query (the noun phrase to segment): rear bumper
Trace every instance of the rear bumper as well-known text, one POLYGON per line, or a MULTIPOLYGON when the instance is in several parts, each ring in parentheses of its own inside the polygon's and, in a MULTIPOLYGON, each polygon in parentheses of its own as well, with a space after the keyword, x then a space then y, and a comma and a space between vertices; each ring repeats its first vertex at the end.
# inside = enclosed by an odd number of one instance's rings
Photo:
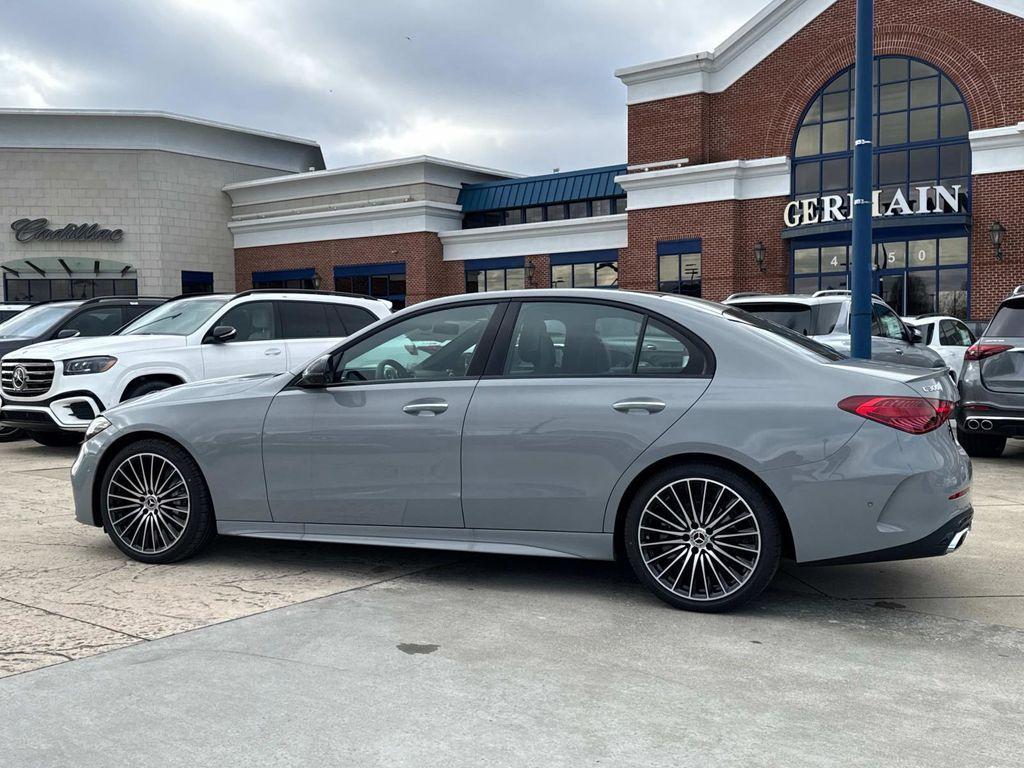
POLYGON ((958 430, 975 434, 1007 437, 1014 438, 1024 438, 1024 409, 1014 409, 989 406, 975 408, 973 403, 968 403, 961 406, 957 415, 957 426, 958 430))
POLYGON ((973 507, 952 519, 927 536, 909 543, 888 548, 851 555, 808 562, 800 565, 832 565, 866 563, 890 561, 931 557, 944 555, 954 551, 962 545, 971 527, 973 518, 973 507))

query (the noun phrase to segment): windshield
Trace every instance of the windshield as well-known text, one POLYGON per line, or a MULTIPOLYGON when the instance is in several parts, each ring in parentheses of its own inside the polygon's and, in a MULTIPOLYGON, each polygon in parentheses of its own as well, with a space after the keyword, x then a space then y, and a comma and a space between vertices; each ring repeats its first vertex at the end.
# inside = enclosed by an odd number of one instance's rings
POLYGON ((12 318, 0 324, 0 338, 33 338, 39 336, 69 314, 76 308, 77 304, 62 304, 60 305, 45 305, 29 308, 12 318))
POLYGON ((806 336, 815 336, 831 334, 835 328, 841 306, 840 302, 826 303, 816 306, 786 302, 766 303, 742 303, 742 309, 747 312, 806 336))
POLYGON ((219 309, 231 299, 227 295, 200 299, 188 299, 166 303, 141 317, 121 330, 117 335, 170 335, 185 336, 196 331, 219 309))
POLYGON ((1024 300, 1019 303, 1004 304, 996 313, 984 335, 988 337, 1024 337, 1024 300))
POLYGON ((831 347, 808 338, 802 334, 735 307, 730 307, 723 313, 728 317, 734 320, 745 323, 761 330, 769 332, 818 356, 830 361, 836 361, 846 359, 843 355, 831 347))

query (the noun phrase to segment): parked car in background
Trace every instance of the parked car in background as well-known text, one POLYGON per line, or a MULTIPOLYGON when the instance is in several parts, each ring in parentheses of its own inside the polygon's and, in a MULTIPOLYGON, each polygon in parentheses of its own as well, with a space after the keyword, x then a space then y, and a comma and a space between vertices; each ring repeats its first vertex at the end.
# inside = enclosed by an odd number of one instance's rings
POLYGON ((31 306, 31 304, 17 303, 0 303, 0 324, 1 324, 14 317, 31 306))
POLYGON ((926 314, 911 318, 903 318, 907 325, 920 331, 923 343, 935 350, 943 358, 954 377, 954 381, 958 381, 963 367, 966 350, 976 341, 976 336, 964 321, 944 314, 926 314))
POLYGON ((0 424, 24 429, 34 440, 50 446, 79 443, 90 421, 112 405, 185 382, 248 373, 280 373, 299 366, 352 333, 390 314, 390 302, 359 296, 277 289, 248 291, 237 294, 207 294, 177 297, 120 330, 117 335, 100 338, 68 338, 30 346, 5 356, 0 364, 4 400, 0 416, 0 424))
MULTIPOLYGON (((162 298, 113 296, 81 300, 47 302, 29 306, 10 319, 0 324, 0 358, 19 349, 41 342, 57 339, 104 336, 109 335, 166 301, 162 298)), ((29 359, 24 369, 24 381, 19 391, 32 388, 32 382, 45 375, 44 371, 48 366, 29 359)), ((20 425, 3 424, 0 418, 0 443, 25 437, 24 425, 31 429, 34 424, 20 425)), ((13 369, 1 371, 0 382, 3 394, 0 398, 16 394, 13 369)))
POLYGON ((684 297, 618 291, 553 289, 472 294, 426 302, 359 332, 297 373, 241 377, 181 386, 112 408, 91 423, 72 473, 77 520, 102 527, 127 556, 146 563, 170 563, 196 554, 216 534, 601 559, 627 558, 644 584, 672 606, 706 612, 732 609, 757 596, 771 580, 783 555, 812 563, 860 562, 941 555, 959 548, 971 525, 971 462, 955 442, 948 422, 958 392, 943 368, 917 370, 845 358, 829 347, 736 308, 684 297), (426 336, 436 345, 407 351, 408 341, 426 336))
MULTIPOLYGON (((724 303, 737 307, 827 345, 847 356, 851 352, 849 325, 851 302, 850 291, 825 290, 808 295, 733 294, 724 303)), ((948 369, 947 364, 939 354, 922 342, 920 334, 906 326, 893 309, 875 295, 872 299, 872 360, 932 369, 937 368, 948 369)))
POLYGON ((962 403, 957 416, 958 439, 970 456, 997 457, 1002 454, 1008 438, 1024 439, 1024 286, 1020 286, 999 307, 982 336, 967 351, 960 386, 962 403))

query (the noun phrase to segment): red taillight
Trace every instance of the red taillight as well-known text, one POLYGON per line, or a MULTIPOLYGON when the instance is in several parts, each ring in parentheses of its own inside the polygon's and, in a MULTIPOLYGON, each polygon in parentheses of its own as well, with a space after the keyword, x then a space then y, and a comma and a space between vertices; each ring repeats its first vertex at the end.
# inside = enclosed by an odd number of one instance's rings
POLYGON ((843 410, 911 434, 922 434, 935 430, 950 418, 955 404, 945 400, 914 397, 888 396, 855 396, 846 398, 838 403, 839 408, 843 410))
POLYGON ((1014 348, 1010 345, 998 344, 986 344, 978 342, 968 348, 965 354, 965 359, 969 361, 974 361, 981 360, 1014 348))

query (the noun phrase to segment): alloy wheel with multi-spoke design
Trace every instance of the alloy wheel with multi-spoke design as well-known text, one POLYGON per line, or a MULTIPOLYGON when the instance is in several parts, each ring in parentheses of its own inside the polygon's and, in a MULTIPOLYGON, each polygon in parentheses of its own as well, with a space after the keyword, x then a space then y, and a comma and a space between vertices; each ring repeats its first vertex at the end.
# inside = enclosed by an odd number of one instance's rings
POLYGON ((756 516, 747 501, 730 486, 711 478, 689 477, 668 483, 652 494, 640 514, 637 531, 637 540, 644 567, 661 586, 679 597, 696 601, 713 601, 732 595, 748 583, 757 568, 762 552, 762 532, 756 516))
POLYGON ((111 474, 106 493, 107 512, 110 529, 124 545, 135 552, 150 555, 166 552, 180 540, 188 524, 191 506, 188 486, 182 473, 169 459, 155 453, 136 453, 125 458, 111 474))

